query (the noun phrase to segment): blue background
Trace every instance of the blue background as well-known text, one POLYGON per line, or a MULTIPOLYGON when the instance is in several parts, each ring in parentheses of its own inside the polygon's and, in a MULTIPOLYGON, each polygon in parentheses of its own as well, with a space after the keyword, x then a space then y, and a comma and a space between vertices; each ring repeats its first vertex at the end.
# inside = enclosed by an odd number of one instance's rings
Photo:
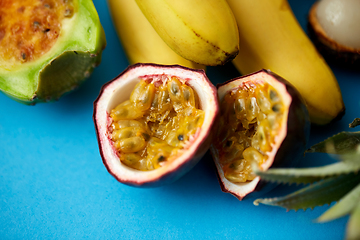
MULTIPOLYGON (((107 171, 103 165, 99 152, 92 118, 93 103, 99 92, 102 85, 115 77, 127 67, 128 63, 111 21, 106 1, 102 0, 94 1, 107 36, 107 47, 103 54, 102 64, 96 69, 91 77, 76 91, 61 98, 58 102, 28 106, 20 104, 0 93, 0 239, 140 239, 158 239, 162 238, 185 239, 189 238, 218 239, 343 239, 348 216, 322 225, 313 221, 329 207, 324 205, 313 210, 287 212, 282 208, 252 205, 254 199, 239 201, 231 195, 222 192, 217 181, 211 156, 207 153, 196 167, 175 183, 160 188, 144 189, 130 187, 117 182, 107 171)), ((348 125, 355 117, 360 117, 359 106, 360 73, 345 71, 332 66, 340 85, 347 110, 342 120, 324 127, 312 127, 309 146, 343 130, 349 130, 348 125)), ((225 66, 208 68, 208 76, 214 84, 221 83, 240 74, 229 64, 225 66)), ((301 24, 305 29, 307 13, 313 1, 301 1, 291 0, 290 3, 301 24)), ((334 161, 326 154, 307 154, 301 163, 300 167, 325 164, 334 161)), ((297 188, 294 186, 279 186, 265 197, 284 195, 297 188)))

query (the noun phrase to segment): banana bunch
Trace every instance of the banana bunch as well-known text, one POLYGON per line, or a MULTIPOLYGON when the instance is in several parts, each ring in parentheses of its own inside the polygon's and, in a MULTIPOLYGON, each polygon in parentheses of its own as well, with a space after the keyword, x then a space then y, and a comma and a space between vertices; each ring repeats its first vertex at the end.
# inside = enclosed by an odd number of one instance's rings
POLYGON ((136 0, 138 5, 148 20, 162 39, 177 53, 186 59, 202 64, 210 66, 221 65, 235 58, 239 51, 239 36, 236 22, 232 12, 225 0, 136 0))
POLYGON ((227 0, 235 16, 239 30, 240 46, 240 52, 233 62, 236 68, 243 74, 248 74, 263 68, 269 69, 291 82, 298 90, 305 100, 307 105, 312 122, 316 124, 326 124, 338 116, 341 116, 344 112, 344 105, 340 89, 334 75, 329 67, 313 45, 297 21, 287 1, 288 0, 227 0))
POLYGON ((108 0, 108 4, 112 19, 121 42, 130 64, 140 63, 154 63, 170 65, 173 64, 177 64, 191 68, 205 69, 205 66, 204 66, 185 59, 177 54, 164 42, 151 25, 141 11, 134 0, 108 0))
POLYGON ((286 79, 296 87, 305 100, 313 123, 321 125, 326 124, 343 114, 345 109, 340 89, 335 76, 325 61, 318 52, 299 24, 286 0, 259 0, 255 1, 243 0, 187 0, 176 1, 166 0, 109 0, 109 5, 116 28, 131 63, 142 62, 149 62, 167 64, 178 64, 194 68, 206 68, 201 65, 196 65, 194 62, 208 66, 223 64, 234 58, 233 62, 236 68, 244 75, 263 69, 269 69, 286 79))

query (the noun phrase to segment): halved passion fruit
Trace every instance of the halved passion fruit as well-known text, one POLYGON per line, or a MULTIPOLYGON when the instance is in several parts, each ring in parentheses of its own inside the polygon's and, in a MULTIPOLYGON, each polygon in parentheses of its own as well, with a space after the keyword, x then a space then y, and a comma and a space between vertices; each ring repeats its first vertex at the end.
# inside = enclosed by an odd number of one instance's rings
POLYGON ((322 0, 314 3, 310 10, 308 20, 309 18, 309 34, 321 54, 329 61, 345 67, 358 69, 360 66, 360 30, 359 26, 360 18, 360 1, 356 0, 322 0))
POLYGON ((260 178, 253 173, 252 169, 254 165, 264 171, 272 167, 292 167, 305 151, 310 129, 310 122, 307 110, 301 97, 294 87, 277 75, 267 70, 263 70, 252 74, 231 80, 218 86, 218 94, 221 112, 218 124, 217 134, 214 138, 211 150, 217 170, 219 180, 222 190, 232 194, 241 200, 249 194, 254 192, 270 190, 270 185, 264 187, 260 182, 260 178))
POLYGON ((92 1, 86 0, 1 0, 0 5, 0 90, 17 101, 28 104, 57 100, 63 94, 73 90, 87 78, 101 61, 101 54, 106 44, 105 35, 95 8, 92 1))
POLYGON ((174 181, 193 167, 207 151, 211 143, 211 131, 219 110, 216 89, 208 79, 203 70, 195 70, 175 65, 169 66, 150 64, 136 64, 129 67, 116 78, 104 85, 98 97, 94 103, 94 119, 100 151, 104 164, 110 173, 119 181, 126 184, 136 186, 157 186, 174 181))

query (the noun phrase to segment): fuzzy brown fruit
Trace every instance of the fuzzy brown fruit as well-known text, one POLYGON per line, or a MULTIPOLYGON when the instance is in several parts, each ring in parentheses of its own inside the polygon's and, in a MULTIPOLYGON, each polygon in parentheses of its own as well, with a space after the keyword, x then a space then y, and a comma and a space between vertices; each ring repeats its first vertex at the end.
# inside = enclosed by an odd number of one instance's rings
POLYGON ((211 147, 211 151, 217 170, 218 178, 223 191, 231 193, 240 200, 246 196, 255 195, 258 190, 262 193, 274 186, 269 185, 265 186, 252 171, 254 165, 264 171, 272 167, 286 167, 293 166, 305 150, 310 128, 310 122, 307 110, 301 97, 295 88, 279 76, 266 69, 255 73, 234 79, 218 86, 218 95, 221 111, 216 136, 211 147))
POLYGON ((150 64, 136 64, 129 67, 117 77, 103 86, 99 95, 94 104, 94 112, 93 116, 101 155, 104 164, 109 172, 120 182, 134 186, 158 186, 172 182, 179 178, 192 168, 201 158, 208 149, 211 143, 211 132, 219 110, 216 89, 208 79, 203 70, 195 70, 175 65, 169 66, 150 64), (175 150, 175 154, 164 155, 158 156, 156 163, 151 155, 155 151, 148 151, 154 146, 162 146, 157 150, 166 149, 175 150), (196 115, 199 111, 203 112, 202 124, 193 129, 191 119, 187 122, 179 121, 196 115), (189 89, 189 86, 195 93, 199 104, 177 101, 176 98, 183 99, 188 99, 188 93, 181 89, 189 89), (163 94, 167 108, 171 103, 167 113, 163 112, 158 101, 159 97, 154 97, 158 92, 163 94), (118 129, 122 129, 117 121, 133 121, 127 122, 128 132, 126 139, 124 133, 114 131, 118 129), (176 135, 175 139, 168 136, 188 128, 189 131, 184 134, 176 135), (169 124, 176 127, 174 131, 165 129, 169 124), (191 106, 187 105, 198 105, 200 111, 191 106), (168 124, 162 125, 165 120, 168 124), (151 115, 156 111, 155 116, 151 115), (192 132, 189 136, 190 128, 192 132))

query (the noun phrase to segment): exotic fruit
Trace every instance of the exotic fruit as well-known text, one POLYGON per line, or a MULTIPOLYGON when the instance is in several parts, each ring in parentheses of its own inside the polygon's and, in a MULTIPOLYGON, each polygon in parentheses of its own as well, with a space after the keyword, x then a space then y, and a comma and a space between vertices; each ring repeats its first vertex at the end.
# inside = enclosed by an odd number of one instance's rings
POLYGON ((261 69, 269 69, 286 79, 298 90, 305 101, 310 117, 312 123, 319 125, 325 125, 342 117, 345 112, 345 108, 340 88, 336 78, 332 71, 303 30, 296 18, 287 0, 258 0, 254 1, 246 0, 227 0, 235 16, 239 30, 240 46, 241 50, 239 54, 232 62, 242 75, 250 74, 261 69))
POLYGON ((211 143, 210 133, 219 109, 215 87, 210 83, 203 70, 194 70, 176 65, 136 64, 128 68, 116 78, 104 85, 98 97, 94 103, 94 119, 100 151, 104 164, 112 175, 119 181, 126 184, 136 186, 157 186, 174 181, 193 167, 208 149, 211 143))
POLYGON ((253 173, 253 167, 256 166, 264 171, 272 167, 287 167, 293 165, 298 158, 305 150, 310 128, 308 112, 297 90, 285 80, 270 71, 262 70, 261 71, 226 82, 218 87, 218 94, 221 112, 218 124, 217 134, 214 138, 211 150, 216 166, 219 180, 222 190, 232 194, 241 200, 250 193, 268 190, 270 185, 264 187, 259 178, 253 173))
POLYGON ((321 0, 314 3, 309 13, 309 33, 316 46, 322 54, 327 60, 346 67, 358 69, 360 66, 360 29, 359 27, 360 17, 359 13, 360 9, 360 1, 356 0, 321 0))
POLYGON ((1 0, 0 5, 0 90, 10 97, 20 102, 28 104, 57 100, 61 95, 74 89, 87 77, 92 73, 94 67, 100 63, 102 51, 106 44, 105 35, 95 8, 92 1, 86 0, 1 0))

